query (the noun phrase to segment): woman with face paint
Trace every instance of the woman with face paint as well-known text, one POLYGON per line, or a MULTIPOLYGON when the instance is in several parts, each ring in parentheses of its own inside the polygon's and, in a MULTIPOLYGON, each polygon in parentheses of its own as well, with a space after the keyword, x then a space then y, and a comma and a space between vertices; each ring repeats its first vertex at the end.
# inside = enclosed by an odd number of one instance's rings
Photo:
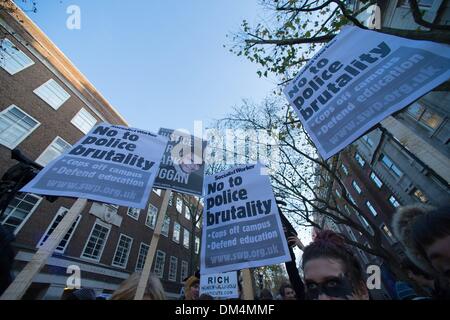
POLYGON ((364 278, 362 268, 352 252, 345 244, 343 236, 328 230, 319 232, 314 241, 305 248, 303 253, 302 266, 304 273, 306 296, 306 300, 369 300, 368 292, 364 278))

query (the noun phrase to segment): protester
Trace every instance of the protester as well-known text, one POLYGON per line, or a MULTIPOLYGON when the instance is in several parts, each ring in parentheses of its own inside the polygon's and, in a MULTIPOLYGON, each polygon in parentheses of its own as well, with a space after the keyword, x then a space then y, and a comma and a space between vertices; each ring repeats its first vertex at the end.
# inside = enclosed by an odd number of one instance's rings
POLYGON ((199 298, 199 280, 200 279, 195 276, 190 276, 185 282, 185 300, 198 300, 199 298))
POLYGON ((432 289, 434 289, 434 282, 432 278, 412 263, 409 259, 405 259, 401 264, 401 268, 406 272, 410 281, 397 281, 395 284, 396 298, 399 300, 415 300, 430 299, 432 289), (428 294, 424 295, 417 293, 413 286, 411 282, 418 286, 420 286, 425 293, 428 292, 428 294))
POLYGON ((399 208, 395 214, 392 223, 393 231, 398 240, 402 243, 405 248, 407 255, 415 265, 435 278, 433 296, 436 298, 450 299, 450 207, 446 206, 438 208, 422 205, 412 205, 399 208))
POLYGON ((294 290, 292 286, 288 283, 284 283, 280 286, 279 291, 279 292, 282 298, 282 300, 296 300, 296 295, 294 290))
POLYGON ((12 248, 11 243, 14 239, 14 235, 10 232, 0 224, 0 296, 8 287, 12 283, 13 279, 11 271, 14 259, 14 252, 12 248))
POLYGON ((80 289, 65 289, 61 298, 61 300, 96 300, 96 294, 94 290, 92 289, 86 288, 82 288, 80 289))
MULTIPOLYGON (((120 285, 112 295, 110 300, 134 300, 137 289, 141 275, 140 271, 132 274, 129 278, 120 284, 120 285)), ((143 300, 166 300, 166 296, 162 285, 160 281, 156 276, 150 275, 148 280, 144 291, 143 300)))
POLYGON ((302 264, 306 289, 306 299, 311 300, 369 300, 369 294, 363 274, 363 270, 353 253, 345 244, 342 236, 329 230, 325 230, 318 233, 314 241, 304 248, 302 264))
POLYGON ((272 294, 270 290, 268 289, 262 289, 259 296, 259 300, 272 300, 274 299, 272 294))

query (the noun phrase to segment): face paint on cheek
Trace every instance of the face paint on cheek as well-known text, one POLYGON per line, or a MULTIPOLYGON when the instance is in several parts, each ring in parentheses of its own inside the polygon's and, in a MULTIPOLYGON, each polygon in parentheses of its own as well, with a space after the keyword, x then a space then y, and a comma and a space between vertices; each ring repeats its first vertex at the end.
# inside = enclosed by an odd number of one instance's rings
POLYGON ((307 285, 306 296, 307 300, 317 300, 322 293, 330 297, 339 298, 347 300, 354 294, 354 290, 352 285, 350 281, 343 275, 338 278, 332 279, 325 282, 321 284, 307 285))

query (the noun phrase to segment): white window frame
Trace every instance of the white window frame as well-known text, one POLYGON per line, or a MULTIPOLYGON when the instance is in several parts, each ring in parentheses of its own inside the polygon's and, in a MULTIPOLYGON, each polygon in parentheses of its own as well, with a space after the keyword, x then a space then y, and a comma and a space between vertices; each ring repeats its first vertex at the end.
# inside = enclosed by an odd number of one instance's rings
POLYGON ((181 262, 180 278, 180 282, 184 281, 184 279, 188 277, 189 273, 189 265, 187 261, 183 260, 181 262), (184 271, 184 267, 185 269, 185 274, 184 271))
POLYGON ((345 164, 342 163, 341 166, 341 168, 345 175, 348 175, 349 171, 348 173, 348 169, 345 165, 345 164))
POLYGON ((166 215, 165 215, 163 223, 161 230, 161 234, 167 237, 168 237, 170 228, 170 216, 166 215), (165 228, 166 224, 167 226, 167 231, 165 228), (168 223, 165 222, 169 221, 168 222, 168 223))
POLYGON ((128 262, 128 261, 134 240, 133 238, 121 233, 119 236, 116 247, 115 252, 113 256, 111 265, 122 269, 126 269, 128 262), (126 258, 123 266, 116 263, 115 260, 119 247, 122 237, 127 238, 127 240, 131 240, 128 251, 126 254, 126 258))
POLYGON ((382 225, 381 223, 380 229, 385 236, 388 240, 389 243, 392 244, 396 242, 395 238, 392 232, 384 222, 382 225), (385 226, 388 232, 387 233, 384 229, 385 226), (389 235, 388 233, 389 231, 389 235))
POLYGON ((169 263, 169 267, 168 280, 171 281, 175 282, 177 277, 178 265, 178 258, 174 256, 170 256, 169 263), (173 269, 172 271, 173 263, 175 266, 175 274, 172 274, 173 269))
MULTIPOLYGON (((17 235, 20 231, 22 227, 26 224, 28 220, 39 206, 43 198, 37 195, 31 193, 27 193, 27 194, 36 198, 37 198, 36 204, 34 206, 27 215, 22 221, 15 229, 13 232, 14 235, 17 235)), ((4 212, 4 214, 1 221, 0 222, 3 226, 4 224, 4 223, 11 215, 12 211, 7 215, 4 212)), ((9 227, 4 227, 7 228, 9 227)))
POLYGON ((37 88, 33 91, 37 96, 45 102, 51 107, 55 110, 58 110, 66 101, 70 99, 70 95, 58 82, 53 79, 49 79, 49 80, 37 88), (50 100, 48 100, 46 96, 41 92, 45 90, 51 91, 51 94, 55 95, 59 101, 59 104, 55 104, 50 100), (58 90, 60 90, 63 95, 64 96, 60 97, 51 89, 50 90, 50 86, 54 86, 58 90))
POLYGON ((199 254, 200 248, 200 238, 197 236, 195 236, 194 244, 195 248, 195 254, 199 254))
POLYGON ((376 186, 380 189, 381 189, 384 183, 383 182, 373 170, 370 175, 370 178, 376 186))
MULTIPOLYGON (((57 157, 51 160, 46 163, 42 162, 43 159, 45 154, 46 153, 52 148, 54 149, 53 145, 55 144, 58 139, 63 141, 65 143, 72 147, 72 145, 59 136, 56 136, 52 141, 47 147, 39 156, 35 161, 37 163, 43 166, 45 166, 57 158, 57 157)), ((70 148, 67 151, 66 149, 63 153, 59 154, 62 155, 70 149, 70 148)))
POLYGON ((389 201, 392 206, 392 207, 397 208, 401 206, 401 205, 397 198, 393 195, 391 195, 388 200, 389 200, 389 201), (395 205, 396 204, 398 205, 395 205))
POLYGON ((190 222, 191 218, 191 215, 189 206, 185 206, 184 215, 185 219, 189 220, 190 222))
MULTIPOLYGON (((73 118, 72 117, 71 123, 84 134, 86 134, 96 125, 98 121, 97 120, 89 111, 84 108, 81 108, 73 118), (85 129, 81 127, 79 127, 75 120, 78 117, 82 117, 79 115, 83 113, 83 112, 90 117, 95 120, 95 123, 88 129, 90 130, 85 131, 85 129)), ((90 118, 89 120, 91 120, 90 118)))
POLYGON ((162 278, 164 277, 164 273, 165 263, 166 254, 165 252, 161 250, 157 250, 156 255, 155 253, 155 258, 154 273, 157 277, 162 278), (163 261, 160 272, 161 273, 157 272, 158 256, 159 252, 162 256, 163 261))
POLYGON ((156 225, 157 219, 159 212, 157 211, 159 211, 157 207, 151 204, 150 203, 147 212, 147 214, 145 224, 148 227, 152 229, 154 229, 156 225), (156 209, 156 214, 154 216, 154 220, 153 225, 149 224, 148 223, 148 218, 150 215, 151 209, 154 209, 152 208, 156 209))
POLYGON ((371 202, 367 200, 366 203, 365 201, 366 206, 374 217, 378 216, 378 213, 374 207, 371 203, 371 202))
POLYGON ((147 243, 141 242, 140 245, 137 259, 135 267, 135 271, 142 271, 145 264, 146 258, 148 254, 149 248, 150 250, 150 245, 145 244, 147 243), (148 248, 147 249, 147 250, 144 256, 143 255, 142 264, 142 268, 138 268, 139 266, 139 259, 141 256, 141 252, 142 252, 144 247, 148 248))
POLYGON ((356 152, 355 151, 354 159, 356 160, 360 167, 365 167, 363 166, 367 163, 366 162, 363 157, 362 157, 360 153, 356 152))
POLYGON ((141 209, 130 207, 128 207, 127 214, 130 217, 137 221, 139 220, 139 216, 140 216, 141 209), (137 216, 135 216, 131 214, 130 215, 130 211, 134 211, 132 210, 138 210, 137 212, 137 216))
POLYGON ((93 225, 91 231, 89 235, 82 251, 81 254, 80 258, 85 259, 91 261, 99 262, 102 256, 102 255, 107 243, 111 229, 111 225, 103 222, 101 220, 97 219, 96 220, 93 225), (98 258, 94 259, 94 258, 84 256, 84 253, 86 249, 93 232, 97 224, 103 227, 108 229, 108 231, 105 238, 104 245, 99 253, 99 254, 98 258))
MULTIPOLYGON (((51 234, 48 234, 50 230, 50 229, 55 222, 58 217, 62 215, 64 218, 64 215, 70 210, 64 207, 60 207, 59 209, 50 223, 47 228, 43 235, 37 243, 36 248, 40 248, 45 242, 43 242, 44 239, 47 235, 47 239, 44 241, 47 241, 51 234)), ((55 248, 55 252, 63 254, 67 248, 68 245, 75 232, 78 225, 81 220, 81 215, 78 215, 74 223, 75 224, 73 229, 67 240, 66 244, 61 248, 63 249, 57 249, 60 247, 60 243, 61 243, 68 233, 71 227, 69 229, 61 240, 57 247, 55 248)))
POLYGON ((352 186, 355 191, 359 194, 361 195, 362 194, 362 190, 358 183, 357 184, 356 180, 353 180, 352 182, 352 186))
POLYGON ((174 226, 173 228, 173 232, 172 239, 175 243, 179 244, 180 243, 181 233, 181 225, 177 222, 175 221, 173 225, 174 226), (176 227, 178 226, 179 227, 178 230, 178 238, 176 241, 175 237, 177 229, 176 227))
POLYGON ((25 56, 28 61, 23 65, 20 63, 22 66, 22 68, 14 72, 13 73, 10 69, 8 70, 5 64, 5 58, 3 58, 0 62, 0 67, 12 76, 22 71, 35 64, 35 63, 26 53, 21 50, 9 39, 5 37, 6 38, 0 39, 0 51, 1 49, 4 53, 4 57, 5 55, 6 53, 10 60, 11 59, 17 60, 13 58, 10 54, 7 54, 5 49, 4 48, 4 43, 6 42, 15 50, 16 50, 25 56))
POLYGON ((190 234, 189 230, 186 229, 186 228, 182 228, 184 229, 183 234, 183 246, 187 249, 191 248, 190 247, 190 234), (186 238, 187 240, 187 247, 186 244, 186 238), (187 238, 186 236, 187 233, 187 238))
POLYGON ((404 174, 404 173, 390 157, 383 153, 382 153, 380 157, 380 161, 383 165, 384 167, 388 169, 389 173, 398 179, 402 177, 404 174), (393 168, 394 167, 401 173, 399 176, 393 168), (383 161, 383 159, 387 159, 388 162, 390 162, 390 165, 383 161))
POLYGON ((11 150, 15 148, 20 144, 38 128, 41 124, 40 122, 16 105, 13 104, 4 110, 0 112, 0 117, 1 117, 5 114, 11 109, 15 108, 26 115, 27 117, 32 118, 30 119, 37 123, 36 124, 31 130, 12 145, 8 145, 1 142, 0 143, 2 145, 3 145, 11 150))
POLYGON ((176 200, 176 208, 177 212, 181 214, 183 211, 183 202, 181 198, 179 197, 177 197, 176 200))

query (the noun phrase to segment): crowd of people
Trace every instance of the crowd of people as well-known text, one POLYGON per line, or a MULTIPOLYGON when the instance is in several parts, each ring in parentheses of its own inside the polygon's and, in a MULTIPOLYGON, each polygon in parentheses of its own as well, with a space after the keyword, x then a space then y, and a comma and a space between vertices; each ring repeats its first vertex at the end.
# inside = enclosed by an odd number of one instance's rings
MULTIPOLYGON (((392 230, 404 249, 407 257, 402 263, 402 269, 407 276, 405 279, 399 279, 395 284, 395 299, 402 300, 437 299, 450 299, 450 206, 437 208, 421 205, 400 207, 392 219, 392 230)), ((287 240, 291 248, 297 245, 303 252, 301 265, 303 277, 299 276, 294 257, 291 253, 292 260, 286 264, 290 281, 281 285, 276 297, 270 289, 261 289, 257 300, 272 300, 278 297, 283 300, 370 300, 371 296, 366 283, 366 273, 350 246, 346 245, 344 236, 329 230, 320 231, 309 245, 303 246, 297 237, 290 235, 287 240)), ((122 282, 109 299, 114 300, 132 300, 135 296, 141 275, 138 271, 122 282)), ((184 280, 184 293, 181 300, 214 300, 211 296, 199 293, 200 275, 198 272, 184 280)), ((163 300, 167 299, 164 289, 158 277, 150 275, 144 290, 143 300, 163 300)), ((62 296, 62 300, 98 300, 94 290, 85 288, 76 290, 66 290, 62 296)), ((2 278, 0 282, 4 291, 6 283, 11 281, 10 271, 5 269, 9 266, 9 259, 6 264, 2 262, 2 278)), ((1 258, 6 261, 6 254, 10 255, 9 248, 3 245, 1 258)), ((242 298, 242 287, 239 286, 240 298, 242 298)))

